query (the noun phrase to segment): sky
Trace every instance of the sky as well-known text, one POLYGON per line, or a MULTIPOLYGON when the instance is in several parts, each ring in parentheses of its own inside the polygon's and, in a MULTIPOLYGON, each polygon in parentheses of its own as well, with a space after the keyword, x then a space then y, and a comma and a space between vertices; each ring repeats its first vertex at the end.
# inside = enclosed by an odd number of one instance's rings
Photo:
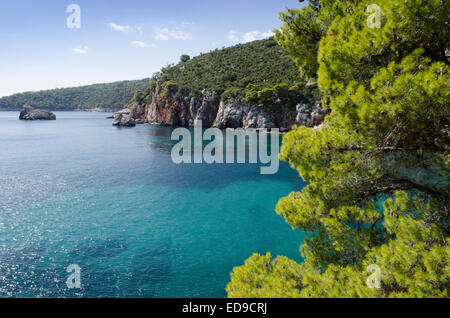
POLYGON ((108 0, 0 0, 0 97, 20 92, 47 89, 147 78, 169 63, 177 63, 181 54, 193 56, 213 50, 270 36, 272 31, 282 25, 277 14, 287 8, 297 8, 303 5, 296 0, 108 0))

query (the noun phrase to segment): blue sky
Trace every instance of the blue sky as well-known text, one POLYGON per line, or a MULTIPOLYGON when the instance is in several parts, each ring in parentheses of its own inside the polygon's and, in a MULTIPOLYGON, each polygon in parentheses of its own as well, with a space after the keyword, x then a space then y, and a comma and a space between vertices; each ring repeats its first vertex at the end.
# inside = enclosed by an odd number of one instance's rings
POLYGON ((169 63, 178 62, 180 55, 185 53, 194 56, 211 50, 268 36, 270 32, 281 25, 277 14, 287 7, 300 7, 298 0, 157 0, 21 0, 0 0, 0 97, 19 92, 124 80, 138 79, 148 77, 169 63), (70 4, 77 4, 81 9, 81 29, 69 29, 66 24, 69 14, 65 11, 70 4))

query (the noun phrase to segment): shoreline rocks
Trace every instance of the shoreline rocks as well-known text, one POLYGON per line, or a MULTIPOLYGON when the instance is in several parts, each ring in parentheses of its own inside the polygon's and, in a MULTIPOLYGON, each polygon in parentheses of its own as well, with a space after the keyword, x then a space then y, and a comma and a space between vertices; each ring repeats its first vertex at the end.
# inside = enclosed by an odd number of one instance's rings
POLYGON ((225 104, 221 102, 214 122, 212 126, 213 127, 221 129, 233 128, 254 129, 271 129, 276 127, 270 115, 262 107, 254 106, 244 103, 233 103, 225 104))
POLYGON ((140 116, 134 117, 135 110, 131 116, 136 119, 142 119, 142 108, 145 108, 145 114, 146 122, 151 123, 156 123, 167 126, 178 127, 194 127, 196 122, 202 120, 203 127, 207 128, 212 127, 222 129, 232 128, 255 129, 269 129, 279 128, 281 132, 286 132, 291 130, 294 125, 301 126, 314 127, 320 125, 329 112, 321 107, 320 101, 312 105, 308 104, 303 104, 297 105, 296 109, 292 109, 283 105, 274 105, 273 110, 243 102, 224 103, 220 96, 214 93, 210 93, 202 98, 184 98, 172 101, 162 97, 158 94, 154 94, 152 99, 145 107, 139 106, 136 110, 140 116))
POLYGON ((130 110, 130 116, 137 121, 144 123, 145 121, 145 111, 144 107, 143 107, 136 102, 134 102, 132 106, 134 107, 130 110))
POLYGON ((49 111, 44 110, 36 109, 28 105, 24 105, 19 117, 20 120, 56 120, 56 115, 49 111))
POLYGON ((116 112, 115 115, 118 114, 126 115, 130 115, 131 113, 131 109, 127 108, 126 108, 124 109, 123 109, 119 111, 116 112))
POLYGON ((321 103, 317 102, 310 104, 300 104, 293 108, 278 102, 270 107, 263 107, 241 101, 225 103, 221 95, 214 92, 206 94, 200 97, 192 97, 188 96, 175 98, 166 95, 160 85, 156 85, 146 101, 134 102, 131 108, 127 108, 114 114, 114 126, 133 126, 146 123, 172 127, 195 127, 200 120, 204 128, 214 128, 225 129, 229 128, 258 129, 265 129, 269 130, 279 128, 280 132, 289 132, 293 126, 300 126, 315 127, 320 125, 329 111, 322 108, 321 103))
POLYGON ((117 112, 114 116, 113 126, 128 127, 132 127, 136 126, 136 121, 130 116, 125 116, 124 113, 117 112))

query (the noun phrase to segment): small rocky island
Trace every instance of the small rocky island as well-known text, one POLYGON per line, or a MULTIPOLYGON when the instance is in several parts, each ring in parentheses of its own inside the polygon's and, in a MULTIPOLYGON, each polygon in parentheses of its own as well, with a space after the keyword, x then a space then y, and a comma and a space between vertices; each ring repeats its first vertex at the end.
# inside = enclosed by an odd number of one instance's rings
POLYGON ((32 107, 28 105, 24 105, 19 117, 20 120, 56 120, 56 116, 52 112, 44 110, 35 109, 32 107))

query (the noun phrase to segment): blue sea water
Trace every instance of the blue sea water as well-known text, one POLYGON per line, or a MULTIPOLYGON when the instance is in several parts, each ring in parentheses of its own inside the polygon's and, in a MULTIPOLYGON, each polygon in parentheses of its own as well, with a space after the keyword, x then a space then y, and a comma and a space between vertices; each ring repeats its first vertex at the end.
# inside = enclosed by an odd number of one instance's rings
POLYGON ((56 121, 19 122, 17 112, 0 112, 0 297, 226 297, 225 288, 234 267, 242 265, 252 254, 270 252, 274 255, 284 255, 301 262, 299 248, 306 234, 290 227, 274 210, 278 199, 300 189, 305 185, 296 172, 285 163, 281 163, 280 171, 275 175, 260 175, 260 165, 243 164, 221 165, 177 165, 172 163, 170 152, 174 143, 170 139, 172 128, 143 125, 132 128, 114 128, 104 113, 58 112, 56 121), (69 289, 65 283, 69 274, 65 271, 70 264, 78 264, 81 268, 82 289, 69 289))

